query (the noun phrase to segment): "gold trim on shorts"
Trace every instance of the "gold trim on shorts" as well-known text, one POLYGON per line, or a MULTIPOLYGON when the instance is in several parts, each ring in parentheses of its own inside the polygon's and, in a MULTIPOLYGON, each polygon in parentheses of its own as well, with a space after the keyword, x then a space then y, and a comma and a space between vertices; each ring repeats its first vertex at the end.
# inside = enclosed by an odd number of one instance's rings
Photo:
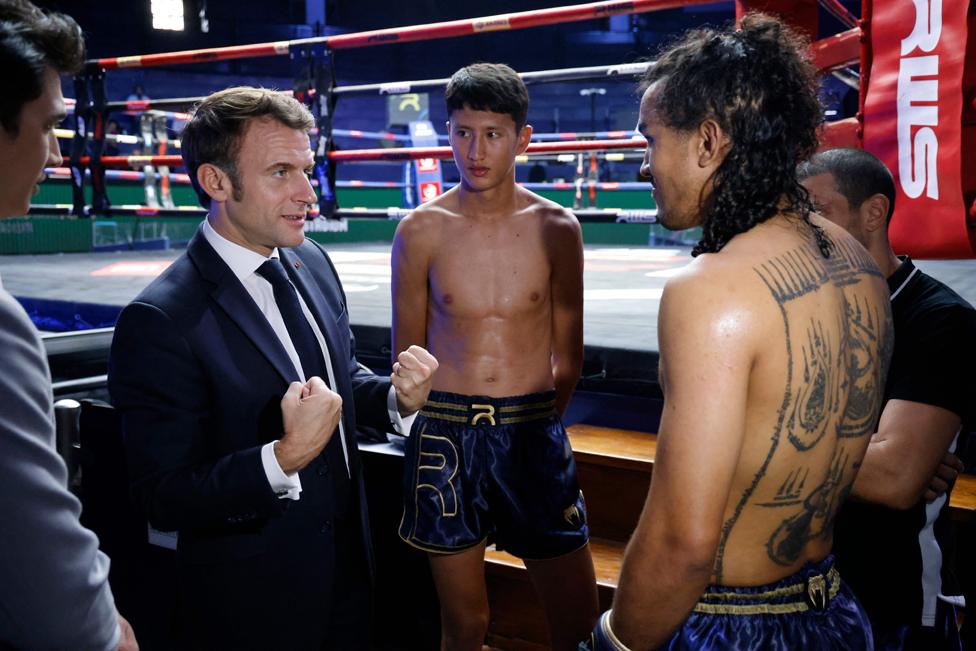
POLYGON ((483 424, 493 426, 514 424, 547 419, 555 415, 555 399, 546 401, 519 405, 504 405, 497 408, 493 404, 471 403, 465 405, 431 400, 421 409, 420 414, 427 418, 471 425, 483 424), (451 411, 457 413, 442 413, 431 409, 451 411))
POLYGON ((795 584, 759 593, 746 593, 728 592, 706 593, 693 608, 694 612, 708 614, 757 615, 758 614, 787 614, 807 611, 812 609, 810 602, 821 601, 825 608, 838 593, 841 585, 840 574, 832 565, 826 574, 815 574, 795 584), (728 600, 770 600, 803 595, 800 600, 783 603, 766 603, 744 604, 720 603, 728 600), (709 603, 713 600, 719 603, 709 603))

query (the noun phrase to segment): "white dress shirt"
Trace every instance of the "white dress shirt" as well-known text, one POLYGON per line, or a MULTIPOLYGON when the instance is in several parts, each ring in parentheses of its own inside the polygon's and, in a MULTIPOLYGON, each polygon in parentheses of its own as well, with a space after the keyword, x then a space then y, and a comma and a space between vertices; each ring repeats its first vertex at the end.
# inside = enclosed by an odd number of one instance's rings
MULTIPOLYGON (((224 238, 205 220, 202 229, 204 237, 235 275, 267 319, 293 364, 299 376, 304 382, 307 378, 274 297, 271 284, 255 272, 268 258, 224 238)), ((298 473, 285 474, 273 454, 277 440, 265 445, 261 452, 262 463, 271 487, 280 498, 297 500, 302 489, 298 473)), ((297 288, 296 293, 302 310, 311 327, 323 354, 328 375, 329 387, 336 387, 334 371, 329 351, 320 328, 297 288)), ((415 416, 401 417, 397 409, 395 389, 391 386, 388 396, 387 405, 391 421, 398 432, 407 433, 415 416)), ((347 473, 349 469, 349 454, 344 433, 344 426, 340 418, 339 433, 347 473)), ((278 249, 273 249, 270 258, 279 258, 278 249)))

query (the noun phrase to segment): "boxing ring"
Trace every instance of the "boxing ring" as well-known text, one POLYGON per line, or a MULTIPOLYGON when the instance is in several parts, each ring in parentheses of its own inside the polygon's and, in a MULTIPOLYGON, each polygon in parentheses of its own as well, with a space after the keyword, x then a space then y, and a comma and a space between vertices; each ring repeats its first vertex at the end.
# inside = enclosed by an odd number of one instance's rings
MULTIPOLYGON (((513 30, 705 4, 704 0, 634 0, 621 2, 603 2, 315 38, 90 60, 75 81, 76 98, 68 101, 73 129, 58 134, 69 140, 70 155, 64 167, 48 171, 53 180, 70 185, 70 192, 41 190, 53 200, 32 205, 30 212, 79 226, 81 245, 63 250, 83 251, 165 247, 186 241, 203 215, 181 169, 178 134, 166 124, 181 125, 200 96, 134 101, 107 101, 104 80, 112 70, 266 57, 290 57, 295 81, 288 93, 308 105, 318 123, 310 135, 316 158, 312 182, 320 198, 306 225, 307 235, 346 255, 386 260, 389 247, 371 248, 355 242, 390 241, 396 223, 415 206, 452 186, 440 173, 452 154, 442 135, 429 127, 423 138, 387 130, 347 129, 335 120, 337 105, 346 97, 382 98, 443 89, 447 77, 337 85, 332 54, 337 51, 513 30), (389 167, 399 178, 387 180, 337 179, 336 167, 358 163, 389 167), (138 136, 107 135, 106 122, 114 111, 141 116, 138 136), (105 155, 106 145, 143 147, 134 155, 105 155), (123 242, 104 236, 109 245, 99 245, 99 233, 122 232, 123 242), (127 198, 118 204, 109 199, 109 183, 127 198), (358 148, 363 139, 394 146, 358 148)), ((834 0, 819 3, 845 27, 839 33, 812 41, 809 54, 816 68, 859 91, 858 115, 824 124, 822 146, 865 146, 884 159, 900 181, 893 236, 897 248, 917 256, 972 258, 965 204, 976 191, 975 170, 960 168, 972 146, 969 122, 938 121, 926 103, 949 95, 960 105, 962 92, 952 84, 966 62, 956 50, 966 21, 945 13, 940 24, 926 22, 927 15, 912 8, 877 10, 867 1, 858 20, 834 0), (891 63, 895 49, 899 57, 928 52, 940 55, 939 86, 915 84, 910 73, 891 81, 890 69, 876 69, 876 61, 891 63), (910 156, 915 142, 928 143, 935 132, 946 159, 934 167, 916 157, 907 168, 898 157, 907 136, 910 156), (919 89, 919 100, 907 99, 917 125, 906 133, 898 117, 906 99, 890 97, 892 83, 919 89), (919 172, 941 172, 955 165, 961 169, 938 177, 937 193, 930 178, 918 193, 919 172)), ((686 252, 698 233, 670 234, 655 225, 656 213, 646 181, 601 181, 598 163, 611 160, 638 166, 645 143, 628 130, 537 133, 517 165, 543 161, 560 163, 572 169, 572 180, 522 184, 574 210, 583 225, 589 272, 610 272, 622 259, 634 274, 592 278, 587 316, 606 314, 608 323, 628 324, 634 315, 632 336, 602 335, 587 324, 587 341, 656 353, 654 326, 660 289, 671 268, 661 268, 661 257, 645 245, 664 244, 665 257, 686 252), (638 247, 605 254, 603 245, 638 247)), ((519 72, 527 86, 598 79, 633 84, 654 61, 631 61, 617 64, 519 72)), ((79 292, 93 303, 121 304, 135 296, 130 288, 111 300, 79 292)), ((365 316, 372 310, 383 313, 386 305, 365 305, 362 317, 371 326, 388 327, 388 320, 365 316)), ((751 7, 776 11, 790 3, 767 2, 761 5, 735 4, 737 17, 751 7)), ((810 14, 784 12, 800 28, 810 30, 810 14)), ((354 275, 346 280, 352 288, 379 287, 386 281, 360 283, 354 275)), ((923 77, 932 61, 924 59, 917 73, 923 77)), ((132 287, 149 282, 139 271, 132 287)), ((93 268, 95 287, 104 278, 93 268)), ((146 269, 173 256, 163 254, 146 269)), ((961 272, 964 295, 969 283, 961 272)), ((17 271, 5 272, 16 283, 17 271)))
MULTIPOLYGON (((387 97, 443 89, 448 78, 419 79, 345 85, 335 84, 334 51, 522 29, 700 4, 704 1, 636 0, 621 2, 603 2, 315 38, 164 53, 93 59, 75 80, 76 99, 68 100, 73 128, 57 135, 70 140, 66 166, 48 171, 52 179, 63 184, 41 190, 51 200, 33 205, 30 214, 48 216, 94 230, 74 251, 164 247, 185 241, 203 216, 182 167, 177 133, 166 124, 181 125, 199 96, 135 101, 107 101, 104 80, 111 70, 265 57, 290 57, 294 72, 294 86, 286 92, 307 104, 318 122, 310 135, 316 158, 312 182, 320 198, 306 226, 308 236, 333 247, 358 241, 390 241, 396 223, 414 207, 452 187, 441 173, 452 151, 441 143, 445 137, 428 125, 423 138, 384 130, 345 129, 335 120, 337 103, 348 97, 387 97), (337 179, 337 166, 357 163, 389 167, 399 178, 387 180, 337 179), (113 111, 141 116, 139 136, 107 135, 105 127, 113 111), (148 233, 146 240, 98 245, 99 233, 148 233), (105 155, 106 145, 143 147, 134 155, 105 155), (116 193, 127 187, 124 202, 110 201, 109 182, 116 193), (363 139, 394 146, 358 148, 363 139), (338 148, 337 140, 355 146, 338 148)), ((972 127, 963 116, 959 124, 935 119, 927 103, 946 96, 962 102, 951 75, 962 74, 962 56, 951 51, 966 23, 946 14, 940 24, 926 22, 913 8, 878 11, 867 1, 858 20, 835 0, 822 0, 821 5, 848 29, 810 43, 810 58, 818 70, 859 91, 858 115, 824 124, 822 146, 866 146, 895 169, 899 190, 893 233, 896 249, 920 256, 972 258, 968 217, 963 207, 976 191, 976 173, 959 163, 970 159, 972 127), (893 81, 906 89, 921 88, 919 100, 907 99, 914 121, 938 123, 906 132, 898 117, 906 99, 890 97, 892 80, 884 68, 876 70, 876 61, 891 63, 893 51, 911 53, 915 50, 941 55, 937 90, 906 74, 893 81), (943 157, 933 166, 920 158, 900 161, 901 145, 929 144, 936 129, 943 157), (919 186, 921 172, 930 180, 919 186), (891 38, 906 31, 896 44, 891 38)), ((599 246, 663 244, 680 252, 697 239, 697 233, 671 234, 655 225, 656 213, 646 181, 601 181, 598 163, 611 160, 638 166, 645 143, 628 130, 538 133, 516 165, 542 161, 560 163, 572 170, 572 179, 522 184, 574 210, 583 225, 588 255, 598 269, 599 246)), ((599 79, 634 83, 654 61, 636 61, 617 64, 519 72, 528 86, 599 79)), ((655 323, 658 262, 631 252, 631 261, 648 274, 626 281, 595 281, 594 292, 620 286, 616 301, 602 298, 602 305, 624 304, 631 295, 646 325, 655 323)), ((638 349, 656 351, 652 326, 615 342, 638 349)), ((809 28, 809 15, 791 14, 799 28, 809 28)), ((924 59, 917 74, 924 77, 931 61, 924 59)), ((757 8, 783 9, 773 1, 757 8)), ((738 3, 737 16, 751 7, 738 3)), ((377 256, 382 251, 364 250, 362 255, 377 256)), ((627 322, 619 313, 611 318, 627 322)))
MULTIPOLYGON (((635 0, 628 2, 604 2, 314 38, 154 54, 92 59, 75 82, 74 130, 69 165, 73 194, 70 208, 39 204, 31 212, 83 216, 189 216, 194 212, 171 201, 170 183, 184 183, 184 177, 169 174, 168 168, 181 166, 180 156, 166 155, 167 138, 151 139, 151 122, 163 119, 182 119, 199 97, 110 102, 105 99, 104 76, 110 70, 288 55, 296 75, 292 95, 309 105, 319 125, 312 135, 316 159, 315 178, 320 198, 318 217, 326 219, 397 219, 404 213, 370 206, 339 206, 337 189, 366 188, 369 181, 336 181, 336 164, 354 161, 415 161, 414 173, 449 155, 448 148, 424 147, 336 150, 336 138, 375 138, 401 144, 411 137, 387 132, 342 129, 332 122, 338 100, 353 95, 390 96, 443 88, 447 78, 336 86, 331 55, 335 51, 528 28, 706 3, 665 0, 635 0), (113 111, 143 114, 143 135, 148 149, 158 148, 153 156, 105 156, 107 116, 113 111), (112 206, 107 194, 106 181, 122 179, 116 170, 142 168, 147 197, 144 205, 112 206), (160 177, 159 202, 151 195, 152 175, 160 177), (85 185, 90 184, 91 202, 87 201, 85 185)), ((971 116, 955 119, 963 104, 964 49, 954 45, 965 41, 966 16, 952 15, 930 24, 924 11, 908 8, 876 10, 866 1, 861 19, 854 18, 836 0, 824 0, 823 7, 850 29, 811 43, 811 59, 819 69, 859 89, 859 114, 824 126, 823 146, 865 146, 897 171, 899 193, 892 235, 896 248, 917 256, 972 257, 970 221, 976 213, 976 203, 967 208, 976 193, 976 169, 967 163, 974 139, 971 116), (951 117, 940 121, 936 100, 951 117), (891 36, 906 31, 906 24, 914 27, 897 42, 891 36), (934 74, 942 84, 925 83, 934 74), (891 80, 892 64, 899 76, 891 80)), ((622 132, 582 134, 539 134, 528 155, 579 153, 576 160, 573 208, 595 208, 598 194, 643 189, 633 184, 612 186, 600 181, 594 172, 597 158, 621 147, 636 155, 643 146, 622 132)), ((653 63, 647 61, 520 73, 527 85, 593 79, 634 79, 653 63)), ((581 213, 581 219, 654 222, 653 206, 644 211, 617 211, 612 216, 581 213)), ((437 181, 412 188, 416 197, 398 207, 410 208, 450 187, 437 181)), ((757 5, 736 4, 737 16, 750 7, 772 10, 784 9, 787 3, 768 2, 757 5)), ((794 23, 807 20, 794 12, 794 23)), ((402 180, 404 191, 415 184, 402 180)))

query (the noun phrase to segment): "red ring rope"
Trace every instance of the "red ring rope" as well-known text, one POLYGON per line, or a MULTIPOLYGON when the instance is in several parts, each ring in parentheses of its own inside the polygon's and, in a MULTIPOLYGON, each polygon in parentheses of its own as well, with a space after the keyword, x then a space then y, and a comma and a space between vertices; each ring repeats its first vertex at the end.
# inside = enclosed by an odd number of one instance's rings
POLYGON ((430 40, 467 35, 488 31, 509 30, 603 18, 614 15, 640 13, 710 3, 715 0, 611 0, 571 6, 551 8, 452 21, 376 30, 340 35, 236 46, 181 51, 164 53, 102 58, 90 62, 106 69, 155 66, 228 60, 242 58, 288 55, 290 46, 322 44, 333 50, 365 47, 383 44, 430 40))

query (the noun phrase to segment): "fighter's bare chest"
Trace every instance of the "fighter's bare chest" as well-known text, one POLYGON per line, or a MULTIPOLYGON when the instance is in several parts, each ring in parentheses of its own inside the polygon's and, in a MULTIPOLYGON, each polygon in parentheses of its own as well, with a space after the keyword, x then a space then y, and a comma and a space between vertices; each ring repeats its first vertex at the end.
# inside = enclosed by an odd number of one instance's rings
POLYGON ((551 269, 547 253, 540 243, 514 242, 507 238, 508 242, 484 242, 470 241, 461 246, 450 245, 441 250, 431 262, 428 277, 432 303, 445 312, 470 316, 494 314, 507 315, 543 309, 548 305, 551 269))

